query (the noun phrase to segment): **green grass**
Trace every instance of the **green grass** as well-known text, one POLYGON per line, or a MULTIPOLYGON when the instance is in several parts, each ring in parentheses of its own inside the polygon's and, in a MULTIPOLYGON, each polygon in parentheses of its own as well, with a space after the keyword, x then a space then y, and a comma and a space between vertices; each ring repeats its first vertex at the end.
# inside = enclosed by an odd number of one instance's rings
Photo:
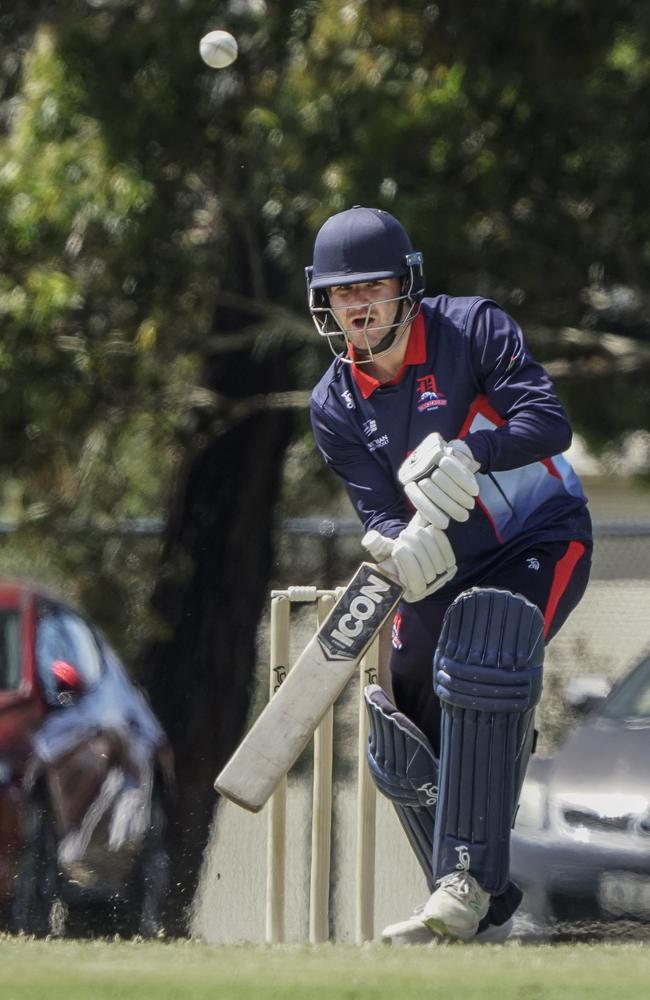
POLYGON ((46 942, 6 937, 0 939, 0 997, 4 1000, 168 1000, 263 1000, 267 998, 342 1000, 371 997, 392 1000, 439 998, 513 1000, 571 1000, 577 998, 626 1000, 647 997, 650 978, 650 948, 638 943, 478 946, 455 945, 393 950, 376 944, 359 948, 349 946, 291 947, 221 947, 192 942, 150 943, 52 941, 46 942))

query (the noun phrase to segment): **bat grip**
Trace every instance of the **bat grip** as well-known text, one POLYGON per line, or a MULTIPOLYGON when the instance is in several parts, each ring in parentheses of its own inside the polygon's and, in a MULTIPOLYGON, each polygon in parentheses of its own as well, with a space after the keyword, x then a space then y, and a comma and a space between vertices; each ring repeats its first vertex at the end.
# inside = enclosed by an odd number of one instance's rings
POLYGON ((379 569, 384 573, 392 578, 400 587, 401 585, 398 576, 397 566, 392 558, 387 558, 377 564, 379 569))

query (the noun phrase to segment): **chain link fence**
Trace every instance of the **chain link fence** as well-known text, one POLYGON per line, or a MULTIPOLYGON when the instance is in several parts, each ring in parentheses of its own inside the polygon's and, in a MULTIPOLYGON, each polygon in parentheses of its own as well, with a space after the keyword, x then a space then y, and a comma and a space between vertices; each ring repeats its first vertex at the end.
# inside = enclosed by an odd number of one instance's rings
MULTIPOLYGON (((613 520, 595 520, 593 568, 586 595, 546 651, 545 692, 538 718, 541 734, 540 751, 554 749, 574 717, 562 698, 568 678, 577 674, 601 674, 613 681, 629 670, 650 646, 650 516, 634 522, 613 519, 631 514, 630 507, 612 509, 613 520)), ((276 560, 269 590, 299 584, 331 588, 347 583, 363 557, 360 525, 357 519, 312 517, 282 520, 276 540, 276 560)), ((103 558, 108 568, 120 567, 120 579, 129 594, 130 617, 126 629, 122 621, 118 646, 128 657, 137 647, 145 627, 147 596, 155 569, 160 541, 161 521, 143 519, 121 525, 102 539, 103 558)), ((15 536, 11 526, 0 524, 4 574, 48 579, 48 547, 30 545, 15 536)), ((268 607, 260 628, 260 659, 265 662, 268 607)), ((66 532, 66 544, 84 544, 83 528, 66 532)), ((308 638, 308 631, 297 630, 300 640, 308 638)), ((644 503, 636 507, 635 513, 645 511, 644 503)))
MULTIPOLYGON (((593 566, 589 585, 582 601, 547 649, 545 693, 538 718, 541 735, 540 751, 548 751, 556 746, 573 717, 563 698, 566 681, 577 674, 600 674, 613 681, 630 669, 650 646, 650 519, 642 524, 595 522, 593 566)), ((349 579, 362 557, 360 524, 350 519, 303 518, 284 521, 280 535, 275 585, 314 584, 323 587, 337 586, 349 579)))

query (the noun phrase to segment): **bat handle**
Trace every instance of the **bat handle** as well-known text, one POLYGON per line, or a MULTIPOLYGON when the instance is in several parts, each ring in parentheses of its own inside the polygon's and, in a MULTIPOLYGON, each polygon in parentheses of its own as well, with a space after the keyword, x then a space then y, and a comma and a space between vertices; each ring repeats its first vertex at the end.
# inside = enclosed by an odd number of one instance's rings
POLYGON ((379 569, 387 575, 393 578, 394 582, 401 586, 398 575, 396 564, 392 558, 387 558, 377 564, 379 569))
MULTIPOLYGON (((393 559, 389 557, 378 563, 379 568, 394 579, 396 583, 400 584, 397 568, 393 559)), ((429 523, 422 515, 419 511, 416 511, 409 523, 409 527, 429 527, 429 523)))

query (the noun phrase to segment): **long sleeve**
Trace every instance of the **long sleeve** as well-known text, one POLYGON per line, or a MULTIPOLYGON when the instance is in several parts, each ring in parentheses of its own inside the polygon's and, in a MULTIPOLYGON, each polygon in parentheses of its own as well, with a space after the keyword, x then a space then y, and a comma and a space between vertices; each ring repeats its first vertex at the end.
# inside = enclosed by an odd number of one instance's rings
POLYGON ((311 420, 316 443, 326 463, 342 480, 355 510, 366 530, 375 529, 389 537, 396 537, 409 519, 404 496, 393 476, 373 456, 355 436, 351 427, 341 424, 334 428, 322 408, 312 399, 311 408, 311 420))
POLYGON ((477 388, 503 423, 494 430, 476 430, 465 439, 484 472, 514 469, 565 451, 570 445, 572 434, 567 417, 546 371, 531 355, 521 330, 512 318, 492 302, 483 301, 472 317, 473 329, 467 340, 468 362, 477 381, 477 388))

